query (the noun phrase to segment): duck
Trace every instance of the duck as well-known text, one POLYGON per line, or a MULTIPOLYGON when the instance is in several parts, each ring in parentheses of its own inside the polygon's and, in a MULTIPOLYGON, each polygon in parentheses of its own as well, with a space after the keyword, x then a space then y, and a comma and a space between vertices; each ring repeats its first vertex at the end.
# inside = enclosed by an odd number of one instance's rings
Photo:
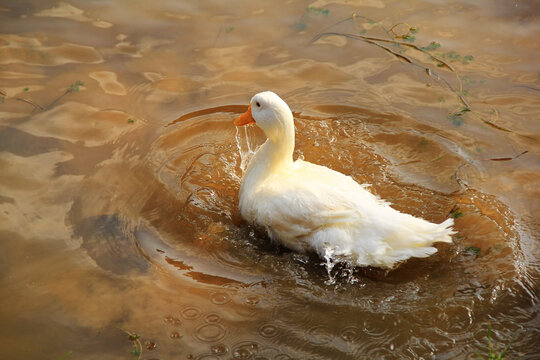
POLYGON ((360 184, 351 177, 323 166, 299 159, 292 161, 295 144, 295 131, 293 115, 287 104, 275 92, 265 91, 253 96, 246 112, 233 120, 236 126, 256 125, 265 133, 266 140, 252 157, 242 177, 239 192, 239 211, 244 220, 267 233, 270 239, 294 251, 301 252, 315 252, 322 258, 346 263, 353 266, 391 269, 410 258, 425 258, 437 252, 433 244, 438 242, 452 243, 453 219, 449 218, 438 224, 401 212, 391 207, 389 203, 370 192, 368 184, 360 184))

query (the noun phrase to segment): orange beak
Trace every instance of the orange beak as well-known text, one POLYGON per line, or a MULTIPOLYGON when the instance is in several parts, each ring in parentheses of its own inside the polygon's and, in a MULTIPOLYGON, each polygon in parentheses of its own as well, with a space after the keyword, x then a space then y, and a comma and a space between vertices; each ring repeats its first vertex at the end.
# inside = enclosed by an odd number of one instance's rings
POLYGON ((234 124, 234 125, 238 126, 242 126, 255 123, 255 121, 252 115, 251 110, 251 104, 250 104, 246 112, 235 119, 234 124))

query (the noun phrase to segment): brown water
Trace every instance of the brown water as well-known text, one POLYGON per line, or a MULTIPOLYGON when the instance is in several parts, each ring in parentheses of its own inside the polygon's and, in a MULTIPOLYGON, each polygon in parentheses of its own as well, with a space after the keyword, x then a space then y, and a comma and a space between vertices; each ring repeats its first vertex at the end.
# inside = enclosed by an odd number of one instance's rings
MULTIPOLYGON (((144 1, 68 1, 4 1, 0 6, 0 261, 0 355, 1 359, 131 359, 138 345, 122 330, 139 335, 143 359, 376 359, 468 359, 488 353, 488 323, 493 327, 492 342, 497 350, 511 343, 507 358, 540 359, 539 271, 540 107, 540 7, 520 1, 362 1, 182 2, 170 0, 144 1), (434 257, 410 261, 393 270, 334 268, 329 275, 321 259, 311 254, 297 254, 274 245, 239 219, 237 194, 242 173, 240 151, 264 141, 257 129, 234 129, 233 118, 244 111, 253 93, 273 89, 294 111, 297 130, 296 155, 350 175, 402 211, 436 222, 455 215, 457 235, 452 245, 442 244, 434 257), (342 32, 391 39, 390 27, 402 21, 417 28, 414 43, 424 47, 434 41, 442 46, 429 51, 453 67, 455 73, 408 46, 377 42, 413 61, 412 65, 372 43, 332 35, 310 43, 319 32, 342 32), (460 93, 473 111, 461 112, 460 93)), ((393 32, 403 35, 409 26, 400 24, 393 32)))

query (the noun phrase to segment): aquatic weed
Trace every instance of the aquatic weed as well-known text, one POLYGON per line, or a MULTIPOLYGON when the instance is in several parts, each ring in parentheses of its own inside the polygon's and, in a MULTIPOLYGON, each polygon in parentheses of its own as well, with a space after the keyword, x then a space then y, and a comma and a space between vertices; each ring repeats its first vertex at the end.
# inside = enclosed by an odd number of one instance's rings
POLYGON ((142 345, 141 343, 138 335, 134 333, 130 333, 130 332, 121 328, 118 329, 122 331, 125 333, 129 336, 129 340, 132 341, 132 345, 133 347, 131 351, 132 355, 137 357, 137 360, 141 360, 142 350, 142 345))
POLYGON ((328 16, 330 12, 330 10, 326 8, 321 8, 310 6, 308 6, 305 11, 301 18, 297 23, 293 24, 293 27, 300 31, 304 31, 307 27, 307 23, 311 15, 313 15, 318 16, 316 15, 328 16))
POLYGON ((511 339, 510 343, 500 350, 496 350, 493 343, 492 338, 492 326, 491 321, 488 321, 488 331, 487 335, 488 345, 488 353, 484 355, 476 354, 478 357, 478 359, 499 360, 503 360, 506 355, 510 349, 516 335, 511 339))
POLYGON ((71 349, 70 351, 66 352, 66 354, 64 354, 61 358, 60 356, 59 360, 64 360, 68 358, 72 353, 71 349))
POLYGON ((73 84, 69 85, 68 89, 67 87, 67 92, 71 92, 75 91, 78 92, 80 91, 80 87, 84 85, 84 83, 82 81, 78 80, 73 84))

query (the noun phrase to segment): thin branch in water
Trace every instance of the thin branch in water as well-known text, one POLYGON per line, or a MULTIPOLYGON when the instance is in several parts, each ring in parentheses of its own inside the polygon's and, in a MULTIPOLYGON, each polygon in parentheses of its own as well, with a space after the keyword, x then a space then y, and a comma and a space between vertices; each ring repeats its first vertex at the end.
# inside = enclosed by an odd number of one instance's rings
POLYGON ((44 108, 38 104, 28 99, 20 97, 13 98, 16 100, 22 101, 27 103, 33 106, 35 111, 36 108, 37 109, 44 110, 44 108))
POLYGON ((455 69, 451 65, 440 59, 431 55, 428 51, 421 48, 414 44, 393 40, 384 39, 375 37, 346 33, 332 32, 327 32, 325 33, 321 33, 315 36, 311 41, 312 43, 323 37, 334 35, 362 41, 377 46, 382 49, 403 60, 410 64, 423 68, 429 76, 436 75, 435 79, 444 82, 447 87, 454 93, 465 107, 470 110, 471 106, 470 105, 461 94, 462 92, 462 83, 455 69), (447 80, 437 74, 431 69, 417 63, 410 58, 402 54, 396 52, 389 48, 378 43, 378 42, 382 42, 396 44, 410 47, 416 50, 429 55, 433 59, 452 72, 455 73, 459 84, 460 90, 456 91, 447 80))
POLYGON ((481 159, 481 161, 508 161, 516 159, 530 151, 526 150, 517 155, 513 157, 507 157, 495 158, 481 159))

